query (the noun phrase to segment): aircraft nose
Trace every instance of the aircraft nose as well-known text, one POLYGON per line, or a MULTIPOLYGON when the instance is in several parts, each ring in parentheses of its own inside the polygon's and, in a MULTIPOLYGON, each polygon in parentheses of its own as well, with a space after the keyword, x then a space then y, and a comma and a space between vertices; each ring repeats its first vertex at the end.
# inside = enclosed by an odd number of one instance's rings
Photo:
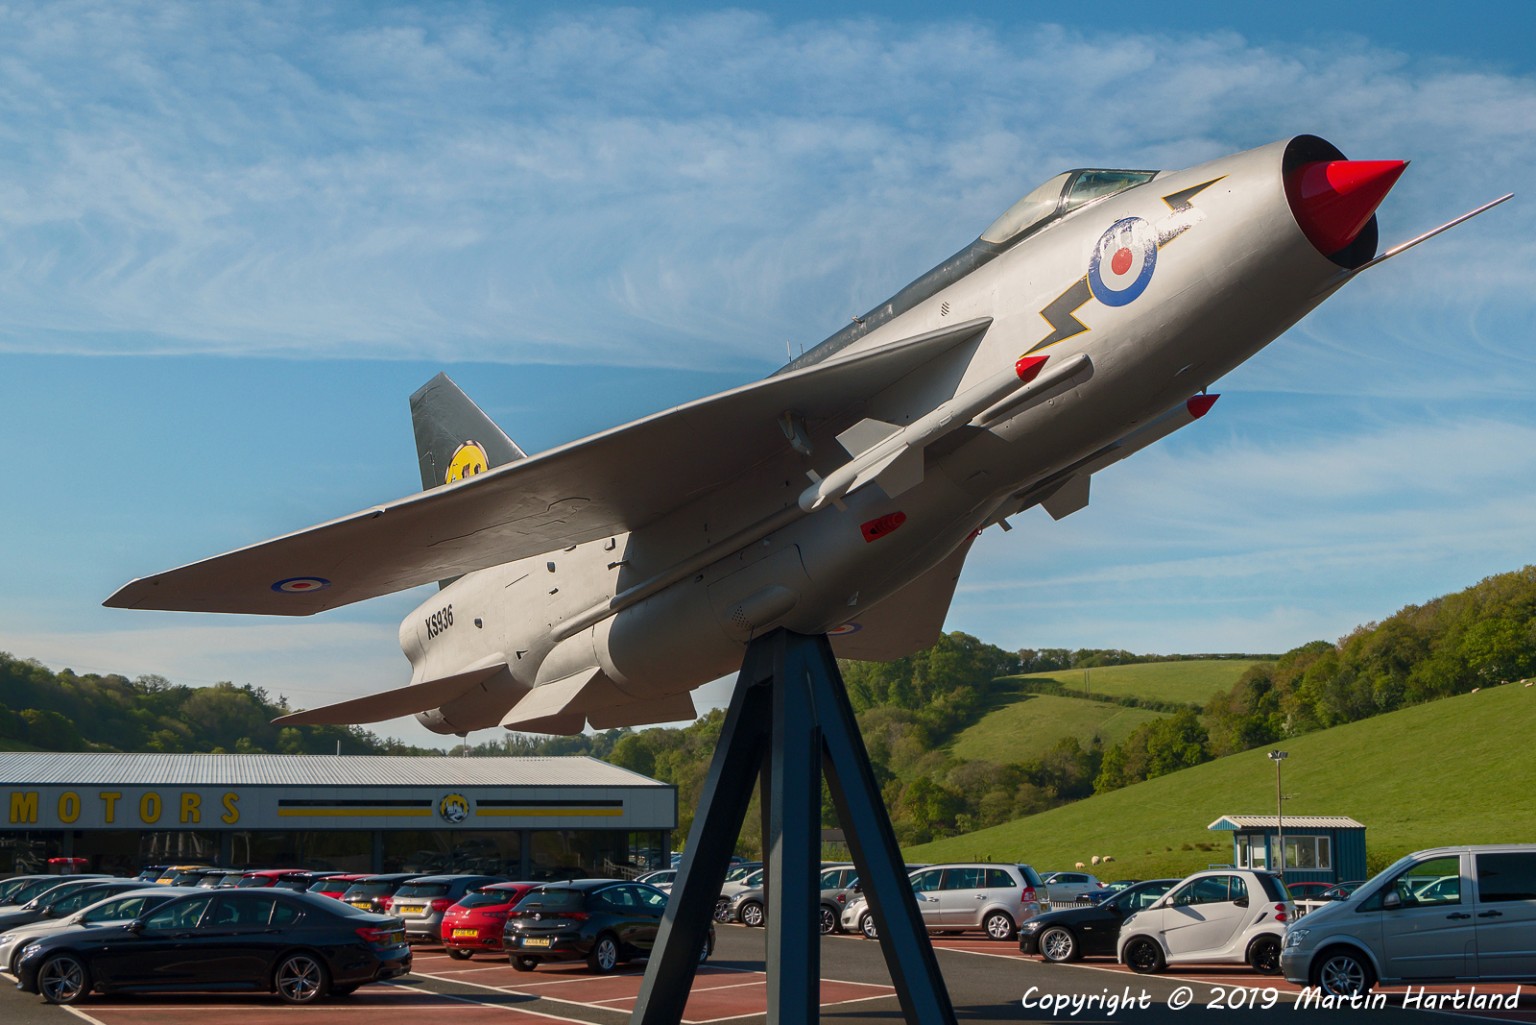
POLYGON ((1309 163, 1296 168, 1286 177, 1286 189, 1291 208, 1305 235, 1322 254, 1331 256, 1352 243, 1369 222, 1378 206, 1406 168, 1408 162, 1397 160, 1360 161, 1338 160, 1309 163))

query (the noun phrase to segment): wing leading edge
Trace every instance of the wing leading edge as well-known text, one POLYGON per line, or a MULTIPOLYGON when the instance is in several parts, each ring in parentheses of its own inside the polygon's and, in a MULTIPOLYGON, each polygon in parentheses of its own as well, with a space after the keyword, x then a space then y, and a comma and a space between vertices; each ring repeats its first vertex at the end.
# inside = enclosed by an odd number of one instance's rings
POLYGON ((986 317, 759 381, 689 403, 464 480, 126 584, 104 603, 107 607, 278 615, 306 615, 645 526, 697 495, 729 482, 787 445, 779 421, 784 411, 840 429, 854 423, 858 409, 869 399, 913 371, 984 332, 992 321, 986 317))

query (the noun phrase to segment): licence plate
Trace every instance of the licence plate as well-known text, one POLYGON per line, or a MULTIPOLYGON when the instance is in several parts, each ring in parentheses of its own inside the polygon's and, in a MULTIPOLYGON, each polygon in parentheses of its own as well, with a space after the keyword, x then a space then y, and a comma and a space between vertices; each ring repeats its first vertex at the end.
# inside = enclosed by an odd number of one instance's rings
POLYGON ((451 934, 453 939, 468 938, 478 938, 478 931, 474 929, 454 929, 451 934))
POLYGON ((372 909, 372 904, 368 901, 355 901, 351 902, 351 905, 359 909, 367 911, 372 909))
POLYGON ((546 948, 551 945, 551 940, 547 938, 530 937, 523 940, 523 947, 537 947, 546 948))
POLYGON ((402 916, 421 916, 425 911, 425 905, 400 904, 398 903, 394 905, 394 911, 402 916))

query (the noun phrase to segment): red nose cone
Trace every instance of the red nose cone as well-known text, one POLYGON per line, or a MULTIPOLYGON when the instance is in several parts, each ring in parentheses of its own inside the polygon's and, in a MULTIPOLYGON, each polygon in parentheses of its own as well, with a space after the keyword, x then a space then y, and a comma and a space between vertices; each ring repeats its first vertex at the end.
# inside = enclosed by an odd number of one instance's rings
POLYGON ((1388 160, 1384 161, 1336 161, 1305 164, 1287 175, 1286 186, 1290 205, 1306 237, 1325 255, 1337 253, 1356 239, 1407 165, 1405 161, 1388 160))

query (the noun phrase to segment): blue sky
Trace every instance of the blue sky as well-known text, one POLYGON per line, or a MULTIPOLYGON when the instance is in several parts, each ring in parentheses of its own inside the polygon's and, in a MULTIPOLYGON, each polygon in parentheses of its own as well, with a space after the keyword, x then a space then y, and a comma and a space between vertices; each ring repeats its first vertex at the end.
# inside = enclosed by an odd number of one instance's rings
MULTIPOLYGON (((57 667, 257 684, 307 706, 406 683, 396 626, 422 594, 392 596, 305 621, 136 613, 99 606, 124 581, 404 495, 417 487, 406 396, 444 368, 531 452, 766 374, 972 239, 1017 197, 1069 166, 1180 167, 1305 131, 1325 136, 1353 157, 1413 160, 1379 214, 1384 242, 1401 241, 1509 190, 1516 200, 1365 275, 1225 381, 1211 417, 1095 479, 1093 505, 1059 524, 1037 510, 978 541, 947 625, 1004 646, 1123 647, 1139 651, 1284 651, 1536 560, 1536 219, 1531 202, 1536 150, 1536 4, 973 4, 940 15, 930 4, 722 6, 56 3, 0 8, 0 476, 0 649, 57 667)), ((419 741, 433 736, 399 720, 378 731, 419 741)))

